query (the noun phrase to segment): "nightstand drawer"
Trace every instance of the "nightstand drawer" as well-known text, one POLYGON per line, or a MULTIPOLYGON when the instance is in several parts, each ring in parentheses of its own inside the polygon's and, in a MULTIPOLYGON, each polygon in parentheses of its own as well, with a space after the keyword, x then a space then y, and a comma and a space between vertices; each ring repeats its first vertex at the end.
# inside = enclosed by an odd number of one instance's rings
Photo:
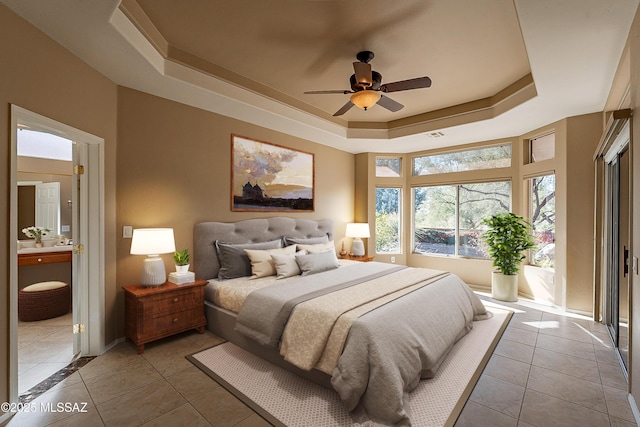
POLYGON ((173 313, 180 312, 196 308, 200 303, 200 297, 198 293, 190 292, 186 293, 183 292, 179 293, 173 293, 165 295, 148 297, 142 303, 144 306, 144 314, 155 317, 173 313))
POLYGON ((199 320, 203 315, 194 310, 186 311, 177 312, 155 318, 150 324, 153 329, 158 332, 184 331, 186 329, 190 329, 190 325, 195 321, 199 320))

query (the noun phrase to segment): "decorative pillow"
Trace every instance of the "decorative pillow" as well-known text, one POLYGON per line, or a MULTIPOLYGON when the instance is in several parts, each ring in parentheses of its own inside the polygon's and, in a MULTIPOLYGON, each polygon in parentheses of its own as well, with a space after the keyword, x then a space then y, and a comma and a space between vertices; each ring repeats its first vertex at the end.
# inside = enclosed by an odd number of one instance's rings
POLYGON ((328 241, 328 242, 316 244, 296 244, 298 250, 306 250, 309 254, 316 253, 331 251, 335 254, 335 246, 334 241, 328 241))
POLYGON ((282 239, 277 240, 257 243, 233 244, 216 241, 215 244, 218 256, 220 266, 217 279, 222 280, 246 276, 251 276, 251 263, 244 249, 251 249, 260 250, 282 248, 282 239))
POLYGON ((274 249, 263 250, 245 249, 245 252, 249 258, 251 264, 252 278, 257 278, 261 277, 272 276, 276 274, 276 269, 271 255, 282 255, 286 254, 295 255, 295 246, 289 246, 289 247, 274 249))
POLYGON ((324 251, 326 252, 312 253, 305 255, 296 256, 295 258, 303 276, 313 274, 338 268, 339 267, 339 263, 334 251, 324 251))
MULTIPOLYGON (((296 256, 302 255, 306 255, 306 251, 300 251, 295 254, 284 255, 280 255, 274 254, 272 257, 275 267, 276 271, 277 279, 280 279, 300 275, 301 271, 296 261, 296 256)), ((289 246, 293 248, 296 246, 289 246)))
POLYGON ((329 241, 328 236, 325 234, 324 236, 318 237, 303 238, 291 237, 284 237, 284 242, 285 246, 297 244, 306 244, 308 245, 325 243, 329 241))

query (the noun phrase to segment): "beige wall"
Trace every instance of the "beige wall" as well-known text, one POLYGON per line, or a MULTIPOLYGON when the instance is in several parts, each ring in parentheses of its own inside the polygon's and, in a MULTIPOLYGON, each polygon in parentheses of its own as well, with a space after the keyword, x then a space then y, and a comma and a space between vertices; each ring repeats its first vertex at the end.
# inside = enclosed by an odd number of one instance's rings
MULTIPOLYGON (((0 186, 4 195, 0 200, 0 227, 5 237, 0 247, 0 330, 0 347, 6 350, 0 352, 0 401, 7 401, 9 397, 8 381, 9 315, 9 243, 9 223, 10 105, 15 104, 37 113, 103 138, 105 142, 105 232, 107 236, 105 261, 106 273, 105 308, 109 313, 115 301, 115 243, 112 237, 115 231, 115 174, 111 172, 115 167, 116 129, 116 85, 90 67, 5 7, 0 4, 0 56, 3 60, 0 69, 0 156, 0 186)), ((118 337, 113 319, 107 316, 106 341, 110 342, 118 337)))
POLYGON ((594 300, 594 239, 593 235, 594 225, 594 218, 595 170, 593 158, 598 143, 603 132, 602 117, 600 113, 589 114, 567 119, 566 189, 565 199, 566 209, 566 307, 574 311, 592 313, 594 300))
MULTIPOLYGON (((192 236, 194 224, 204 221, 237 221, 242 219, 280 215, 314 219, 334 219, 335 238, 338 245, 344 235, 346 223, 354 220, 354 155, 250 124, 125 88, 118 90, 118 140, 117 229, 118 287, 138 282, 144 257, 129 255, 131 240, 122 238, 122 226, 131 224, 134 228, 155 227, 173 227, 177 248, 187 248, 193 253, 192 236), (315 211, 307 213, 278 213, 232 212, 230 207, 231 175, 231 134, 236 134, 315 154, 315 211)), ((123 332, 123 294, 121 290, 118 299, 118 331, 123 332)), ((174 270, 171 255, 163 255, 167 271, 174 270)))

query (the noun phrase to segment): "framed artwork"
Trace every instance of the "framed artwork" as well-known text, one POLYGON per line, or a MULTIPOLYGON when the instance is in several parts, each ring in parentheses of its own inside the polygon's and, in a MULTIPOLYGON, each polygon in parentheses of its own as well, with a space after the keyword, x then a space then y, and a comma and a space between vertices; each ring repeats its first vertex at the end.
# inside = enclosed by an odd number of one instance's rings
POLYGON ((302 211, 307 212, 314 211, 314 155, 309 153, 237 135, 232 134, 232 148, 231 207, 232 211, 302 211))

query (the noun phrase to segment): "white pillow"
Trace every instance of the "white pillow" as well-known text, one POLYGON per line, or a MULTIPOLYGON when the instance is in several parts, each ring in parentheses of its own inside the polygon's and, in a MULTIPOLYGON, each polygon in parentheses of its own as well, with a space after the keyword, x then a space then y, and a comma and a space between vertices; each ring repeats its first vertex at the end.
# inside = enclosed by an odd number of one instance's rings
POLYGON ((326 252, 315 253, 311 253, 307 255, 296 255, 295 259, 301 271, 302 276, 335 269, 339 267, 339 263, 335 253, 335 251, 324 251, 326 252))
MULTIPOLYGON (((305 255, 307 251, 299 251, 294 255, 290 254, 284 255, 277 255, 275 254, 271 256, 275 265, 277 279, 280 279, 300 275, 301 271, 296 261, 296 256, 301 255, 305 255)), ((294 245, 289 247, 296 247, 294 245)))
POLYGON ((272 254, 289 254, 293 255, 295 252, 295 247, 293 246, 283 248, 264 250, 255 250, 245 249, 245 251, 250 260, 251 264, 252 278, 257 278, 275 275, 276 271, 274 263, 272 259, 272 254))
POLYGON ((329 242, 317 244, 296 244, 298 250, 304 250, 310 254, 331 251, 335 254, 335 246, 334 241, 329 241, 329 242))

